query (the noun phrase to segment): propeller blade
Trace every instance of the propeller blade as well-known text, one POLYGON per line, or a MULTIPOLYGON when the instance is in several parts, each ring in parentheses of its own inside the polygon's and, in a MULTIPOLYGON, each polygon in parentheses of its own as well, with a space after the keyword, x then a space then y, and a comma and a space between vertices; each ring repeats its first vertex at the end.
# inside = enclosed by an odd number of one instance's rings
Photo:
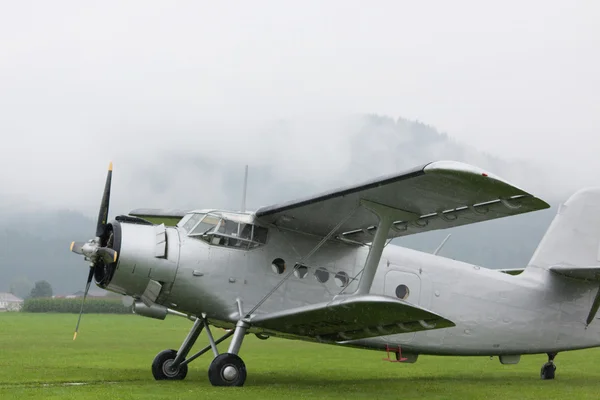
POLYGON ((104 261, 105 264, 108 265, 116 262, 117 261, 118 253, 113 249, 105 247, 102 247, 98 249, 97 253, 101 256, 104 261))
POLYGON ((74 334, 73 339, 74 340, 76 339, 81 319, 83 311, 84 304, 90 287, 92 278, 94 273, 94 266, 92 266, 91 268, 90 266, 90 271, 88 277, 85 290, 84 292, 84 296, 82 300, 81 307, 79 315, 78 320, 74 334))
POLYGON ((79 254, 83 254, 83 253, 82 249, 85 244, 84 242, 72 242, 70 246, 70 251, 79 254))
POLYGON ((108 216, 109 208, 110 196, 112 173, 112 162, 110 162, 108 170, 107 177, 104 190, 99 212, 97 224, 96 235, 98 237, 102 237, 104 234, 108 216))

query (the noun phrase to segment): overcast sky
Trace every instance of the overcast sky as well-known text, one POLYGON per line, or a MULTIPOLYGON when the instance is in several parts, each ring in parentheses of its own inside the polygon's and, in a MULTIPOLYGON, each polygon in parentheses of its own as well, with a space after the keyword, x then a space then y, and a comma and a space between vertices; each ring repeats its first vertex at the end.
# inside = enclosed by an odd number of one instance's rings
MULTIPOLYGON (((556 185, 574 181, 593 185, 600 161, 600 2, 594 1, 347 1, 97 1, 0 1, 0 161, 3 204, 46 204, 96 212, 107 162, 113 159, 116 173, 132 178, 134 166, 151 161, 177 163, 177 152, 231 160, 233 164, 270 165, 283 174, 299 175, 294 163, 313 154, 318 158, 344 158, 342 138, 351 128, 344 116, 368 113, 418 119, 463 142, 505 158, 531 158, 566 172, 556 178, 556 185), (264 133, 264 126, 286 119, 330 122, 309 124, 292 140, 277 140, 277 132, 264 133), (284 158, 295 162, 270 164, 270 160, 284 158), (227 143, 240 142, 231 149, 227 143)), ((307 170, 306 180, 350 161, 338 164, 332 161, 307 170)), ((205 191, 217 191, 219 183, 192 173, 176 178, 211 184, 205 191)), ((123 190, 140 191, 144 183, 138 176, 138 186, 123 178, 115 184, 123 198, 123 190)))

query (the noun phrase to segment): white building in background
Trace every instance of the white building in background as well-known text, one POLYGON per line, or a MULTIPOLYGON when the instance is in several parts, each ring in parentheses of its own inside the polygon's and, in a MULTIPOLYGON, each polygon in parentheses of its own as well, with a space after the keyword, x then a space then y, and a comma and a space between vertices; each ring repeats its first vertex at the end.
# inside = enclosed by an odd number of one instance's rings
POLYGON ((4 293, 0 292, 0 312, 11 311, 20 311, 23 304, 24 300, 10 293, 4 293))

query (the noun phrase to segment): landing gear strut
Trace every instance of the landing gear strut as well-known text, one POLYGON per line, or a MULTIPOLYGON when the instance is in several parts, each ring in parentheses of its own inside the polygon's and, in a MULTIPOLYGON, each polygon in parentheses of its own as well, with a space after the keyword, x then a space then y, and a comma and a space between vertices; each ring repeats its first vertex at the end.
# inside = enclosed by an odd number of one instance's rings
POLYGON ((243 386, 246 379, 246 368, 244 363, 238 355, 244 337, 249 326, 248 322, 242 321, 238 322, 235 329, 228 332, 218 340, 214 341, 206 316, 196 319, 191 330, 178 351, 172 350, 166 350, 159 353, 155 358, 152 364, 152 373, 156 380, 183 380, 187 374, 189 363, 210 350, 214 353, 214 358, 209 368, 208 374, 209 380, 213 386, 243 386), (210 344, 189 358, 185 359, 203 329, 206 331, 210 344), (217 345, 233 335, 233 337, 227 353, 219 354, 217 345))
POLYGON ((546 380, 555 378, 555 374, 556 366, 554 363, 554 359, 556 355, 556 353, 548 353, 548 362, 543 365, 541 369, 540 376, 541 374, 541 379, 546 380))
POLYGON ((246 368, 244 363, 241 358, 237 355, 241 346, 244 337, 246 332, 249 327, 248 323, 244 321, 239 321, 236 325, 232 340, 227 353, 216 355, 211 364, 208 372, 209 380, 213 386, 243 386, 246 378, 246 368))

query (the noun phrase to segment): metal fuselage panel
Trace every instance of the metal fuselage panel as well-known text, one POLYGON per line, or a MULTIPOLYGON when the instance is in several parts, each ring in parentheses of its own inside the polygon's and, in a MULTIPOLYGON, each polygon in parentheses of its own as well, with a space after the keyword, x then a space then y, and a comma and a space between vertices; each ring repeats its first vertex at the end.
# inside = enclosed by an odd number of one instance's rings
POLYGON ((121 223, 121 241, 119 258, 114 275, 106 289, 136 297, 142 296, 150 280, 158 281, 162 286, 161 292, 158 301, 168 299, 173 282, 176 276, 179 258, 180 245, 179 240, 179 232, 174 228, 166 228, 166 257, 155 257, 155 251, 158 241, 155 227, 148 225, 121 223))
MULTIPOLYGON (((389 345, 401 345, 406 352, 426 354, 486 355, 538 353, 600 346, 600 326, 596 320, 585 330, 585 321, 599 284, 561 278, 544 269, 529 266, 523 273, 515 276, 453 260, 388 244, 384 250, 370 292, 376 294, 395 296, 397 285, 404 284, 410 289, 405 301, 421 306, 454 322, 456 327, 387 336, 341 343, 345 345, 379 349, 389 345)), ((335 273, 344 272, 351 277, 357 276, 364 266, 369 249, 334 241, 328 242, 307 260, 302 260, 321 239, 314 236, 270 229, 267 245, 250 250, 213 246, 199 239, 187 236, 177 228, 167 228, 168 248, 166 259, 154 257, 155 232, 152 226, 122 224, 121 258, 108 289, 135 296, 143 293, 150 279, 160 281, 164 288, 156 302, 176 310, 197 315, 204 312, 216 325, 233 326, 239 317, 237 300, 241 300, 244 314, 264 299, 299 261, 309 268, 303 279, 292 275, 262 303, 255 314, 268 313, 328 301, 343 290, 334 279, 335 273), (276 257, 285 260, 286 268, 282 275, 274 272, 271 265, 276 257), (326 281, 320 282, 315 274, 316 268, 325 268, 329 274, 326 281)), ((343 293, 353 293, 356 289, 358 280, 352 280, 343 293)))
MULTIPOLYGON (((213 319, 235 323, 239 317, 237 299, 242 300, 244 313, 248 311, 262 300, 293 268, 319 242, 320 238, 272 229, 269 234, 268 244, 251 250, 245 250, 211 245, 200 239, 181 235, 181 251, 179 268, 172 290, 172 296, 166 306, 185 312, 197 314, 203 312, 213 319), (275 273, 271 266, 276 257, 285 260, 286 269, 282 274, 275 273)), ((264 302, 255 313, 260 314, 327 301, 343 289, 335 283, 335 274, 342 271, 351 277, 357 274, 362 267, 366 253, 358 252, 355 247, 339 242, 328 242, 308 260, 302 261, 307 267, 306 277, 302 278, 292 275, 270 296, 264 302), (319 267, 325 268, 329 273, 328 281, 322 283, 317 280, 313 272, 319 267)), ((356 281, 352 281, 346 290, 355 290, 356 281)))
MULTIPOLYGON (((484 355, 537 353, 558 350, 600 346, 599 324, 592 324, 586 331, 584 322, 597 286, 554 276, 546 270, 531 268, 519 275, 515 276, 453 260, 388 244, 384 251, 371 290, 373 294, 395 295, 395 286, 405 283, 411 292, 405 299, 457 323, 455 327, 436 330, 377 337, 344 344, 373 348, 383 348, 387 345, 400 345, 408 351, 425 354, 441 354, 484 355)), ((233 323, 238 317, 236 299, 241 299, 246 313, 275 287, 289 270, 318 243, 319 238, 301 234, 272 230, 267 246, 249 251, 244 251, 211 246, 199 240, 185 237, 182 241, 180 267, 173 289, 173 300, 186 312, 205 312, 216 319, 233 323), (270 263, 276 258, 283 258, 288 266, 282 275, 274 274, 270 263), (194 276, 194 271, 200 272, 203 276, 194 276)), ((341 291, 334 278, 335 272, 344 271, 353 278, 363 267, 368 251, 367 247, 357 247, 330 241, 304 263, 310 268, 303 280, 293 275, 262 304, 256 313, 267 313, 330 300, 341 291), (327 282, 319 282, 313 274, 318 267, 325 267, 331 273, 327 282)), ((343 292, 352 293, 357 286, 354 280, 343 292)))
POLYGON ((418 304, 454 322, 456 327, 374 338, 358 341, 352 344, 383 349, 386 344, 402 346, 406 351, 425 354, 487 355, 542 353, 554 351, 600 346, 600 326, 597 321, 585 329, 585 320, 598 285, 558 277, 544 269, 529 267, 523 273, 515 276, 457 261, 395 246, 388 246, 383 256, 371 292, 381 294, 389 270, 399 269, 412 272, 421 278, 420 299, 413 299, 409 296, 406 301, 418 304))

